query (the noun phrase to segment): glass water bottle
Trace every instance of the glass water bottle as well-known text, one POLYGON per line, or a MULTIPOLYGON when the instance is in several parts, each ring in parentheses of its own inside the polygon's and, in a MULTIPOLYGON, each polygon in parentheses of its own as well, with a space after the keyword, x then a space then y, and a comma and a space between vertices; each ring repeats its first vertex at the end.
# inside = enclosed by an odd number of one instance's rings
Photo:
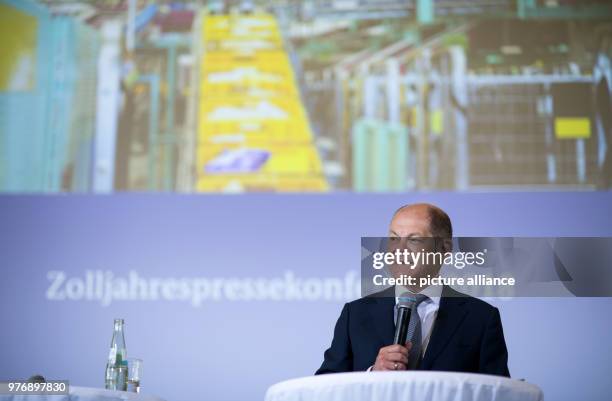
POLYGON ((114 390, 127 391, 127 374, 128 376, 127 355, 124 334, 124 319, 114 319, 114 329, 105 374, 105 388, 109 390, 114 390))

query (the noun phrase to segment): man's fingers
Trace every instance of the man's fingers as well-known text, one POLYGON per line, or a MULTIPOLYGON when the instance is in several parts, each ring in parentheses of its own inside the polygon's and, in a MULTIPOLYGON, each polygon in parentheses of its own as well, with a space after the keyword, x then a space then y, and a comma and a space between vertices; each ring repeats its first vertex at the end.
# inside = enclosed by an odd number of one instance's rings
POLYGON ((401 353, 397 352, 392 352, 394 353, 388 353, 384 356, 386 361, 396 362, 400 362, 406 364, 407 364, 408 360, 407 356, 401 353))
POLYGON ((406 370, 406 366, 404 363, 398 362, 385 361, 384 364, 384 368, 387 370, 406 370))
POLYGON ((382 348, 381 351, 385 354, 390 353, 397 352, 401 353, 405 355, 408 355, 408 349, 405 347, 398 344, 394 345, 393 345, 382 348))
POLYGON ((412 345, 410 342, 406 342, 406 347, 398 344, 393 345, 381 348, 377 357, 373 370, 405 370, 408 363, 408 359, 409 351, 412 345))

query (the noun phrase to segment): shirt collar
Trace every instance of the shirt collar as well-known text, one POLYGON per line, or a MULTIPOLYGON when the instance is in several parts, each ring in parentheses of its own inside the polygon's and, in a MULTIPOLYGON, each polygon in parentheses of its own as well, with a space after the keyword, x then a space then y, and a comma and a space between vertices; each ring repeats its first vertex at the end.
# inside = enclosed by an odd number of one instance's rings
MULTIPOLYGON (((427 296, 429 300, 425 302, 432 302, 439 306, 441 296, 442 294, 443 286, 439 285, 425 287, 420 293, 427 296)), ((396 303, 398 303, 398 299, 403 293, 408 292, 414 294, 411 290, 403 286, 395 286, 395 293, 396 303)))

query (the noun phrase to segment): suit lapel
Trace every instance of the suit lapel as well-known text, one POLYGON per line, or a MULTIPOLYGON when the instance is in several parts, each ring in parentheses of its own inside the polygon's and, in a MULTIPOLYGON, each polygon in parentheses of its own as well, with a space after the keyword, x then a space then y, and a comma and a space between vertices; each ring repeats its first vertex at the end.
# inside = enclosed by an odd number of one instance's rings
POLYGON ((391 291, 385 290, 381 295, 383 296, 372 297, 368 309, 368 313, 363 323, 367 330, 375 335, 382 345, 383 346, 392 345, 395 329, 395 324, 393 320, 395 300, 393 287, 391 287, 391 291))
POLYGON ((465 298, 460 296, 457 292, 445 286, 442 297, 440 301, 440 305, 429 343, 424 356, 420 369, 427 370, 431 369, 433 363, 438 356, 444 349, 467 314, 467 309, 463 307, 465 302, 465 298))

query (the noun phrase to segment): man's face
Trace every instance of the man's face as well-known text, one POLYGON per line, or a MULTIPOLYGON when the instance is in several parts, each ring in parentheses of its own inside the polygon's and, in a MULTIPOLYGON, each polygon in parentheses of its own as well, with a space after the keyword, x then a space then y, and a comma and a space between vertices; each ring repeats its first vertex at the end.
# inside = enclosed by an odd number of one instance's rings
MULTIPOLYGON (((429 210, 426 206, 416 205, 401 209, 392 219, 389 229, 388 252, 394 252, 398 249, 403 252, 404 248, 412 253, 423 252, 444 252, 443 248, 439 246, 441 239, 434 239, 431 231, 429 210)), ((394 277, 398 277, 401 275, 408 275, 416 278, 427 277, 428 274, 433 277, 438 275, 441 265, 437 263, 426 264, 420 262, 415 264, 413 270, 411 266, 403 265, 394 265, 389 268, 394 277)))

